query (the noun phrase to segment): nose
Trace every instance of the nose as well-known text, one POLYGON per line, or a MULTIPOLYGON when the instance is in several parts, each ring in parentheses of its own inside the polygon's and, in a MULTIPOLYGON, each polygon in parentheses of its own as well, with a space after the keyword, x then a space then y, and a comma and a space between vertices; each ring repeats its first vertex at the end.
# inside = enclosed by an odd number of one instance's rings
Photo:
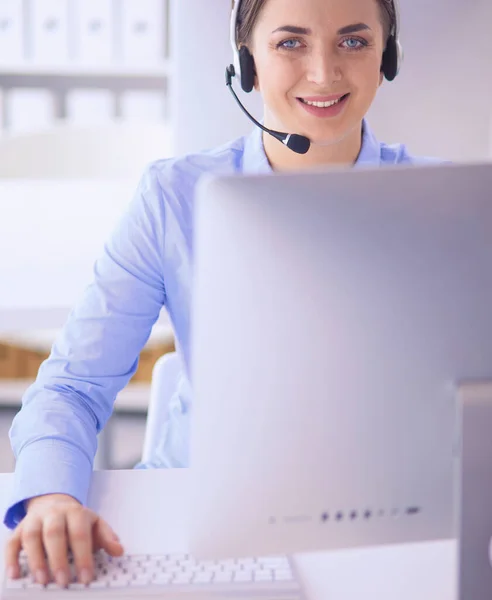
POLYGON ((321 48, 312 52, 309 58, 309 62, 307 72, 307 77, 310 82, 321 86, 329 86, 340 81, 342 77, 342 71, 339 58, 333 51, 325 48, 321 48))

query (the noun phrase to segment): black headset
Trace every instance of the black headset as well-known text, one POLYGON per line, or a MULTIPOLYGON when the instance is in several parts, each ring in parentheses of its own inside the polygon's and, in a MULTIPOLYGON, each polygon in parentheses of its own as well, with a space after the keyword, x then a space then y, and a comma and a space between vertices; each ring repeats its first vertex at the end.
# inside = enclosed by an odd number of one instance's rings
MULTIPOLYGON (((243 91, 248 93, 253 90, 255 81, 255 66, 253 57, 246 45, 238 49, 237 42, 238 17, 241 4, 241 0, 236 0, 232 11, 230 32, 231 44, 234 56, 234 63, 233 68, 234 75, 239 77, 243 91)), ((392 0, 395 14, 395 21, 392 26, 391 32, 383 56, 381 69, 385 77, 389 81, 393 81, 399 73, 403 57, 403 51, 399 40, 400 28, 400 21, 399 0, 392 0)))

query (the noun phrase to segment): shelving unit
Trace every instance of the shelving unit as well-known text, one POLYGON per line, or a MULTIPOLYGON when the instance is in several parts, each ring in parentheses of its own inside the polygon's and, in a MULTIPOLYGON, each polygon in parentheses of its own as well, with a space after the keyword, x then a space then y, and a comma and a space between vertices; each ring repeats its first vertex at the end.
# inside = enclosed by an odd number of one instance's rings
POLYGON ((101 65, 68 64, 50 65, 32 65, 27 63, 7 64, 0 63, 0 76, 2 83, 18 80, 22 82, 31 82, 40 78, 48 77, 58 79, 69 77, 74 79, 81 78, 107 78, 111 80, 124 79, 132 79, 136 83, 145 85, 156 80, 160 82, 171 75, 172 62, 166 59, 160 66, 149 66, 101 65))
MULTIPOLYGON (((124 110, 122 98, 125 92, 149 92, 157 94, 152 106, 161 105, 162 121, 171 121, 169 94, 171 89, 172 71, 169 24, 171 0, 147 0, 126 4, 131 15, 124 19, 125 0, 105 0, 106 9, 93 4, 94 16, 91 21, 86 12, 90 10, 81 0, 65 0, 66 13, 60 10, 60 14, 45 12, 40 16, 39 11, 50 11, 30 0, 18 0, 18 6, 23 8, 10 15, 0 5, 0 50, 5 48, 2 44, 2 35, 8 37, 9 26, 22 36, 22 57, 11 59, 15 52, 0 52, 0 132, 16 132, 7 99, 13 90, 26 89, 48 92, 53 100, 53 121, 58 124, 68 118, 67 97, 73 90, 99 90, 108 93, 108 120, 119 121, 129 118, 136 120, 133 109, 131 117, 127 117, 124 110), (154 57, 147 60, 126 57, 128 52, 125 48, 126 36, 132 39, 138 37, 137 30, 142 30, 142 38, 148 33, 150 39, 156 39, 156 31, 162 30, 162 42, 160 50, 154 57), (66 40, 63 53, 57 53, 49 61, 44 54, 36 55, 36 43, 45 36, 49 43, 50 29, 65 28, 66 40), (107 33, 106 40, 111 49, 105 59, 97 57, 91 60, 83 55, 81 49, 85 39, 92 43, 89 27, 99 32, 105 28, 107 33), (74 39, 82 26, 79 19, 81 10, 84 14, 86 29, 84 39, 74 39), (162 25, 155 25, 162 16, 162 25), (35 24, 35 19, 45 19, 35 24), (149 12, 155 6, 155 13, 149 12)), ((150 112, 143 107, 140 112, 142 120, 149 120, 150 112)))
MULTIPOLYGON (((11 0, 7 3, 0 1, 0 139, 8 144, 12 135, 49 129, 53 126, 59 131, 63 125, 92 125, 93 116, 98 137, 103 134, 104 126, 129 122, 138 123, 139 131, 156 133, 152 141, 146 133, 144 152, 137 152, 140 158, 147 152, 153 154, 162 144, 157 135, 167 136, 172 120, 170 94, 172 89, 173 67, 170 44, 170 8, 174 0, 62 0, 46 3, 41 0, 11 0), (97 53, 102 31, 107 52, 97 53), (95 96, 102 98, 95 112, 91 112, 95 96), (60 33, 63 40, 57 51, 54 37, 60 33), (40 108, 40 114, 31 114, 40 108), (74 95, 78 103, 76 111, 74 95)), ((142 435, 150 394, 150 384, 131 382, 116 398, 114 414, 99 441, 98 468, 112 468, 122 462, 112 439, 128 435, 130 453, 135 451, 135 463, 139 456, 138 436, 142 435), (130 424, 137 424, 140 432, 134 433, 130 424)), ((0 306, 0 342, 3 334, 60 328, 74 299, 70 297, 65 301, 52 289, 56 301, 39 302, 40 298, 33 299, 32 306, 23 306, 21 300, 31 296, 22 292, 16 269, 10 269, 13 279, 12 289, 17 290, 18 296, 0 306)), ((108 211, 115 214, 127 200, 134 184, 126 181, 103 182, 95 179, 78 183, 77 189, 88 185, 93 187, 92 200, 99 194, 104 198, 94 211, 100 229, 108 228, 108 211), (104 193, 107 185, 114 187, 113 194, 104 193)), ((0 410, 4 424, 19 410, 24 393, 32 383, 32 379, 10 380, 0 380, 0 410)), ((160 158, 170 152, 170 144, 166 138, 154 158, 160 158)), ((87 206, 87 198, 74 195, 73 190, 69 195, 72 202, 83 201, 87 206)), ((61 195, 68 182, 52 183, 61 195)), ((52 198, 53 193, 37 195, 36 202, 52 198)), ((75 269, 81 269, 80 263, 74 260, 75 269)), ((86 250, 87 255, 92 257, 93 249, 86 250)), ((0 186, 6 195, 5 181, 0 186)), ((56 158, 56 151, 46 152, 56 158)))

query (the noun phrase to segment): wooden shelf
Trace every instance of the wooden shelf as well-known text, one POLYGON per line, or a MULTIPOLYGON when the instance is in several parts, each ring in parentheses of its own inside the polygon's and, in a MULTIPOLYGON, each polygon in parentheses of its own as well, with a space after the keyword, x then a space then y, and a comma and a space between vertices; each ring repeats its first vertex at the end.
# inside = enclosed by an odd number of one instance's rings
MULTIPOLYGON (((120 412, 126 412, 145 413, 148 407, 150 392, 150 384, 142 383, 130 383, 117 397, 115 404, 115 413, 120 412)), ((32 380, 0 380, 0 407, 16 409, 20 407, 22 397, 28 388, 33 382, 32 380)))

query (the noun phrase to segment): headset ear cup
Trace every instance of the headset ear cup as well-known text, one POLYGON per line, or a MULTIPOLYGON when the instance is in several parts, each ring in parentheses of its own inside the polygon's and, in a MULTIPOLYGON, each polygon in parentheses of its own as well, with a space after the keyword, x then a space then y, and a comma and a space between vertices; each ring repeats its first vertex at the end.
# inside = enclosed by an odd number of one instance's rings
POLYGON ((246 46, 242 46, 239 51, 239 59, 241 71, 241 86, 244 92, 248 93, 252 91, 254 87, 256 74, 255 69, 254 59, 249 50, 246 46))
POLYGON ((396 77, 398 73, 399 67, 399 51, 397 42, 394 36, 391 36, 388 40, 387 44, 386 49, 383 55, 382 66, 382 71, 384 75, 388 81, 393 81, 396 77))

